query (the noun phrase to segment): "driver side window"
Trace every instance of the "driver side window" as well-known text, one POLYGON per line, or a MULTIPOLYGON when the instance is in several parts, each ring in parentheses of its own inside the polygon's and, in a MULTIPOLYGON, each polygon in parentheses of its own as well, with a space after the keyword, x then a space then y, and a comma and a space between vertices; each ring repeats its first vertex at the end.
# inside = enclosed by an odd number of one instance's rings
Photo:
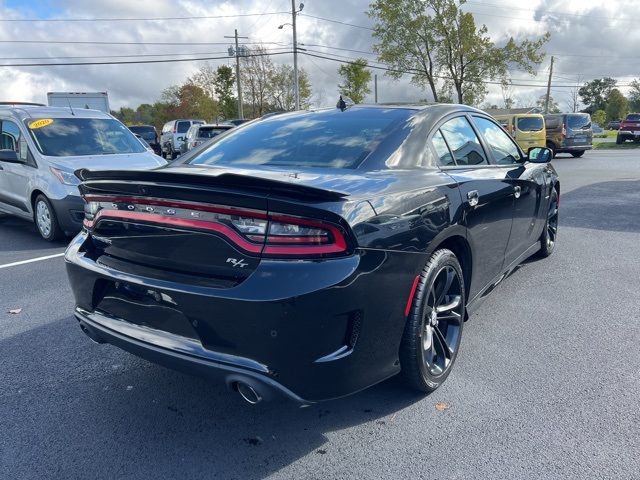
POLYGON ((493 154, 493 156, 497 165, 510 165, 520 163, 522 158, 518 148, 509 136, 498 125, 486 118, 474 116, 474 122, 481 134, 484 138, 493 154))
POLYGON ((0 144, 0 149, 9 150, 13 150, 18 154, 18 158, 24 161, 27 159, 27 147, 25 139, 22 137, 20 129, 14 122, 3 120, 1 121, 0 144))

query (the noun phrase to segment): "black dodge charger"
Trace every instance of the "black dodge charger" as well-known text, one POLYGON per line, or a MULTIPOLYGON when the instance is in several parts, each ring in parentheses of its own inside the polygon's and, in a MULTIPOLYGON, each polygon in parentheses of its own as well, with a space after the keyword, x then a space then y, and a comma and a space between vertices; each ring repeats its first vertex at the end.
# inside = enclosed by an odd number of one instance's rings
POLYGON ((188 153, 180 161, 152 171, 78 171, 86 212, 83 230, 66 249, 66 263, 76 302, 75 314, 83 331, 95 341, 109 343, 147 359, 183 371, 217 377, 251 403, 279 394, 304 404, 349 395, 400 373, 410 387, 426 392, 436 389, 447 377, 459 352, 464 322, 480 301, 522 261, 536 252, 545 257, 553 252, 557 233, 560 186, 548 149, 538 147, 524 154, 500 125, 481 111, 461 105, 360 106, 285 114, 245 124, 188 153))

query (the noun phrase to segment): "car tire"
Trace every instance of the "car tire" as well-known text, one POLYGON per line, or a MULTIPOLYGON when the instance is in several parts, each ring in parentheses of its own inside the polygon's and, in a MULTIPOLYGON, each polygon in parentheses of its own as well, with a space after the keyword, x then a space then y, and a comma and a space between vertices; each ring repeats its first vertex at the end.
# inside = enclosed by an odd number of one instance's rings
POLYGON ((585 152, 584 150, 581 151, 571 152, 571 155, 575 158, 579 158, 583 156, 585 152))
POLYGON ((60 227, 58 221, 55 211, 49 200, 44 195, 40 194, 36 198, 33 206, 34 216, 34 221, 39 234, 43 239, 51 242, 59 240, 64 238, 64 233, 60 227))
POLYGON ((558 227, 559 207, 558 209, 559 201, 559 197, 557 189, 553 188, 550 196, 549 207, 543 232, 540 239, 540 256, 545 258, 551 255, 555 249, 558 227))
POLYGON ((458 354, 465 315, 466 295, 462 270, 458 260, 453 252, 447 249, 438 249, 430 258, 417 280, 417 285, 407 319, 399 353, 402 379, 407 386, 425 393, 430 393, 437 389, 447 378, 458 354))
POLYGON ((547 148, 549 148, 550 149, 552 154, 551 157, 554 158, 556 157, 555 146, 553 143, 549 142, 547 142, 547 148))
POLYGON ((619 134, 618 136, 617 134, 616 140, 616 144, 620 145, 620 144, 624 143, 624 141, 619 134))

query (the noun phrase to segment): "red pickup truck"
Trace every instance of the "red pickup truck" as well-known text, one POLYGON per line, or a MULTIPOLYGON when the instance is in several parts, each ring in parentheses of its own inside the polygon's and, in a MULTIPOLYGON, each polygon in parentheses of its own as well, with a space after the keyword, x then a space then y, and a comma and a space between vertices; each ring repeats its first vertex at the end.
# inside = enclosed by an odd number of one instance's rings
POLYGON ((622 121, 621 121, 617 136, 616 143, 621 144, 628 140, 632 140, 640 143, 640 113, 631 113, 622 121))

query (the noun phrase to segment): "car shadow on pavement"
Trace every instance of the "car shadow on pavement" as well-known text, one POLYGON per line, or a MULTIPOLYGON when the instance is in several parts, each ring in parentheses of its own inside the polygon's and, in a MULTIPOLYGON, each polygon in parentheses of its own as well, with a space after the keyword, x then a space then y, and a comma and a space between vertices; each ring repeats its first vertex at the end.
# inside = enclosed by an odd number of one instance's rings
POLYGON ((23 219, 7 215, 0 214, 0 252, 13 252, 33 250, 58 249, 66 246, 70 239, 54 242, 49 242, 41 238, 37 231, 34 223, 23 219))
POLYGON ((564 226, 621 232, 640 232, 640 215, 637 210, 640 205, 640 180, 626 180, 602 182, 580 187, 565 193, 561 192, 560 201, 560 229, 564 226))
MULTIPOLYGON (((263 478, 310 454, 316 456, 319 465, 345 454, 332 448, 331 439, 332 432, 369 422, 371 436, 379 429, 392 428, 395 414, 426 397, 401 387, 397 380, 392 379, 349 397, 301 408, 289 402, 273 402, 250 406, 221 384, 183 374, 143 361, 112 346, 94 344, 80 332, 75 319, 68 317, 0 341, 0 383, 3 387, 0 397, 0 470, 9 473, 8 478, 43 478, 55 472, 55 478, 68 478, 81 473, 80 478, 138 477, 143 478, 263 478), (41 346, 37 352, 32 345, 41 346)), ((309 472, 309 477, 323 477, 319 472, 309 472)))

